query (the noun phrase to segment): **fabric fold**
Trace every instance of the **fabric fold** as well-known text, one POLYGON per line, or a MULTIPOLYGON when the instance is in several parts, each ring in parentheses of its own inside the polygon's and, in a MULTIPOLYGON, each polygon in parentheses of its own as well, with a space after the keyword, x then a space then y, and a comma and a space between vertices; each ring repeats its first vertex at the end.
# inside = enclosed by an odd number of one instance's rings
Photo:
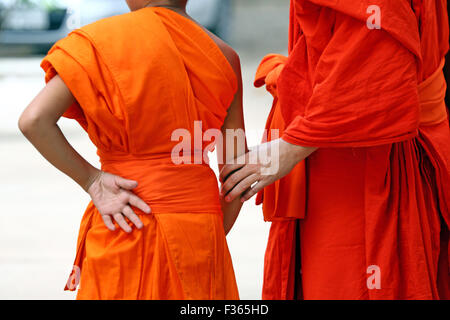
POLYGON ((209 128, 220 130, 237 90, 237 76, 227 59, 213 39, 196 23, 166 8, 145 8, 134 12, 101 20, 72 32, 69 36, 57 42, 42 62, 47 82, 58 74, 77 100, 63 115, 78 121, 97 148, 103 170, 138 182, 138 187, 132 191, 152 207, 152 214, 146 214, 135 208, 144 225, 142 230, 133 229, 128 235, 117 226, 114 232, 108 231, 99 212, 91 202, 87 208, 81 222, 74 265, 65 289, 75 291, 79 283, 77 299, 239 299, 231 258, 225 239, 217 178, 204 157, 205 146, 193 144, 209 128), (174 148, 181 143, 187 144, 187 154, 173 154, 174 148), (200 133, 194 131, 194 122, 202 122, 200 133), (197 159, 199 153, 202 157, 198 164, 189 162, 192 158, 197 159), (176 164, 173 158, 187 160, 176 164), (181 132, 180 140, 172 138, 181 132))
MULTIPOLYGON (((282 117, 287 126, 282 138, 296 145, 320 147, 305 161, 306 207, 304 218, 298 220, 298 233, 292 226, 296 221, 273 221, 266 252, 263 297, 273 299, 294 299, 293 282, 301 284, 302 299, 450 299, 449 247, 448 237, 450 209, 450 131, 445 103, 445 80, 442 73, 443 59, 449 49, 448 19, 445 1, 367 1, 291 0, 289 56, 277 82, 277 91, 282 117), (381 29, 369 29, 366 24, 369 4, 381 7, 381 29), (290 251, 295 246, 301 256, 292 271, 293 256, 290 251)), ((288 193, 283 197, 278 193, 278 201, 287 201, 292 195, 288 193)), ((268 199, 268 194, 264 193, 264 201, 273 201, 268 199)))
MULTIPOLYGON (((305 210, 306 187, 305 186, 305 163, 301 162, 286 176, 270 185, 257 194, 256 201, 256 205, 263 204, 263 213, 265 221, 286 220, 299 219, 304 218, 305 210)), ((278 78, 284 67, 288 57, 276 54, 269 54, 261 62, 257 70, 254 83, 255 87, 261 87, 265 85, 267 91, 271 93, 274 98, 272 107, 266 123, 266 131, 267 137, 263 137, 263 143, 282 136, 285 129, 285 125, 278 100, 277 85, 278 78), (274 130, 279 133, 273 137, 274 130)))

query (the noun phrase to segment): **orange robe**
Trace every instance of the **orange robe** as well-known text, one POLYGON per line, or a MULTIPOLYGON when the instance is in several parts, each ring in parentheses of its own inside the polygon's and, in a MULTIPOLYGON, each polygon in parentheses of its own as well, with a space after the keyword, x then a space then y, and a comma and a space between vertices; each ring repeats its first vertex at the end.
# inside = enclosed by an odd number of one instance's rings
POLYGON ((258 199, 265 207, 265 217, 273 217, 274 209, 265 203, 289 203, 296 199, 304 208, 296 213, 287 211, 273 220, 266 252, 263 299, 449 299, 450 295, 448 227, 450 223, 450 133, 445 102, 445 81, 442 70, 449 43, 447 4, 445 0, 412 2, 383 0, 359 1, 357 5, 352 0, 291 0, 290 53, 276 80, 270 79, 270 70, 265 72, 265 84, 276 84, 277 102, 274 106, 282 116, 283 122, 270 121, 267 126, 275 128, 281 125, 284 140, 294 144, 320 147, 304 163, 306 192, 289 189, 283 193, 273 192, 274 186, 265 189, 258 199), (366 10, 372 4, 381 8, 381 30, 367 28, 366 22, 370 15, 366 10))
POLYGON ((150 205, 153 214, 146 215, 135 208, 145 227, 127 234, 118 228, 114 233, 107 229, 94 205, 90 202, 82 219, 74 268, 65 290, 74 290, 80 282, 77 299, 239 299, 231 258, 226 241, 216 176, 207 163, 189 164, 189 160, 197 159, 207 144, 197 146, 192 155, 174 155, 177 161, 182 159, 186 164, 175 165, 171 158, 172 149, 180 142, 171 140, 173 130, 185 129, 194 136, 194 121, 202 121, 202 130, 221 128, 237 88, 237 78, 231 66, 216 43, 194 22, 166 8, 145 8, 138 11, 102 20, 75 31, 54 46, 42 63, 47 82, 56 74, 60 75, 78 101, 63 115, 77 120, 86 131, 97 148, 103 170, 139 182, 135 193, 150 205))

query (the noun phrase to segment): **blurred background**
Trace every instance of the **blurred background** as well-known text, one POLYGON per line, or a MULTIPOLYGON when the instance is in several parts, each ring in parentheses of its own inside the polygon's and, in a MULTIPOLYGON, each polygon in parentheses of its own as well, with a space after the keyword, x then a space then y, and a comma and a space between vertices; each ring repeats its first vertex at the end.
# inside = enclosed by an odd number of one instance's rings
MULTIPOLYGON (((124 0, 0 0, 0 195, 2 206, 0 217, 0 299, 73 299, 76 294, 62 291, 72 266, 80 220, 90 198, 77 185, 46 162, 18 131, 17 120, 23 110, 44 85, 44 75, 39 66, 41 60, 53 43, 78 27, 105 17, 129 11, 124 0)), ((253 78, 260 60, 268 53, 287 53, 289 5, 289 0, 190 0, 188 11, 197 20, 232 45, 241 56, 244 86, 244 110, 250 145, 258 145, 271 105, 271 96, 262 89, 253 88, 253 78)), ((241 299, 261 299, 264 252, 270 225, 263 222, 261 208, 255 206, 253 200, 245 204, 234 228, 228 236, 228 241, 233 260, 241 299)), ((62 119, 60 125, 68 139, 77 150, 93 164, 99 164, 95 148, 80 127, 73 121, 62 119)))

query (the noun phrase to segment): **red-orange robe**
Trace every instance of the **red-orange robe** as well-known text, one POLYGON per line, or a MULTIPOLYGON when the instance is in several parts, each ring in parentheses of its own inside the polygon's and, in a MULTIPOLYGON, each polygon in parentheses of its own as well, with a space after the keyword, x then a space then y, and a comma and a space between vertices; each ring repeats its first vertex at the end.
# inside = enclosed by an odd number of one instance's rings
MULTIPOLYGON (((300 202, 303 210, 278 215, 273 221, 266 253, 263 298, 274 299, 449 299, 450 295, 448 227, 450 223, 450 132, 445 102, 445 81, 442 70, 445 56, 449 48, 449 33, 446 1, 406 1, 372 0, 368 1, 292 0, 289 56, 277 80, 265 79, 267 83, 276 85, 277 102, 274 106, 282 116, 283 140, 299 145, 320 147, 304 163, 306 192, 284 188, 285 193, 276 193, 273 186, 265 189, 258 200, 265 203, 265 218, 274 216, 274 209, 266 204, 300 202), (368 29, 366 22, 372 13, 366 10, 376 4, 381 10, 381 29, 368 29), (299 220, 299 240, 296 242, 296 226, 299 220)), ((267 126, 276 128, 281 122, 271 121, 267 126)))
POLYGON ((91 201, 82 219, 74 268, 65 289, 75 290, 80 280, 77 299, 239 299, 231 258, 225 238, 217 178, 207 163, 189 164, 190 159, 197 162, 208 142, 188 154, 172 154, 172 150, 180 141, 171 137, 175 129, 185 129, 194 139, 194 121, 202 121, 202 130, 221 128, 237 89, 237 78, 233 69, 215 42, 194 22, 170 10, 163 8, 145 8, 138 11, 102 20, 75 31, 55 45, 42 63, 47 82, 58 73, 78 101, 63 116, 75 119, 82 125, 97 148, 103 170, 139 182, 135 193, 150 205, 153 214, 147 216, 135 208, 145 226, 128 234, 118 228, 113 233, 106 228, 98 211, 91 201), (186 162, 181 165, 174 164, 173 160, 186 162))

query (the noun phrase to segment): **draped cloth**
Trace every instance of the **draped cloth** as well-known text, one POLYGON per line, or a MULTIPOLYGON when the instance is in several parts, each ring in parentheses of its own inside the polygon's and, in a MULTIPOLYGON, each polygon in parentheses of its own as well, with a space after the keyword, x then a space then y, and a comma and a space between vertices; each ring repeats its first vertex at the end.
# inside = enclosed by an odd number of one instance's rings
POLYGON ((264 203, 289 203, 296 200, 302 208, 296 212, 279 212, 272 223, 265 259, 263 299, 449 299, 450 294, 448 225, 450 221, 450 133, 445 101, 446 85, 442 70, 448 47, 448 20, 445 1, 367 1, 291 0, 289 56, 282 67, 278 66, 266 71, 267 76, 276 69, 277 79, 266 77, 265 82, 276 83, 276 100, 272 112, 279 112, 283 121, 271 121, 267 126, 282 126, 284 140, 297 145, 320 147, 304 163, 304 182, 297 182, 300 188, 282 193, 274 191, 276 184, 265 189, 258 199, 263 202, 265 218, 274 212, 264 203), (367 21, 373 12, 367 9, 373 5, 379 6, 381 15, 381 29, 368 29, 367 21))
POLYGON ((103 20, 74 31, 67 37, 56 43, 42 63, 47 82, 58 73, 77 100, 63 115, 78 121, 98 149, 102 170, 139 182, 139 186, 133 191, 151 206, 153 214, 147 215, 135 208, 145 227, 128 234, 118 228, 113 233, 105 227, 100 215, 91 201, 82 218, 74 266, 65 290, 75 290, 80 282, 77 299, 239 299, 231 258, 225 237, 216 175, 204 160, 199 163, 187 161, 204 152, 204 145, 194 145, 193 155, 171 154, 179 140, 172 141, 172 133, 179 128, 190 134, 187 143, 194 143, 194 121, 201 121, 203 132, 211 128, 220 129, 237 89, 237 79, 233 69, 215 42, 194 22, 166 8, 145 8, 137 11, 103 20), (175 165, 173 160, 183 160, 183 164, 175 165))
MULTIPOLYGON (((263 204, 264 221, 274 221, 278 219, 299 219, 305 217, 304 206, 306 188, 305 181, 305 167, 303 161, 292 170, 290 174, 267 187, 257 195, 256 204, 263 204), (281 195, 283 195, 282 201, 280 201, 281 195)), ((281 55, 272 54, 265 57, 262 61, 257 71, 254 83, 255 87, 260 87, 264 85, 274 98, 272 107, 266 123, 267 135, 268 140, 272 139, 272 130, 278 130, 278 137, 284 134, 285 125, 279 103, 277 92, 277 81, 279 76, 285 65, 287 58, 281 55)))

